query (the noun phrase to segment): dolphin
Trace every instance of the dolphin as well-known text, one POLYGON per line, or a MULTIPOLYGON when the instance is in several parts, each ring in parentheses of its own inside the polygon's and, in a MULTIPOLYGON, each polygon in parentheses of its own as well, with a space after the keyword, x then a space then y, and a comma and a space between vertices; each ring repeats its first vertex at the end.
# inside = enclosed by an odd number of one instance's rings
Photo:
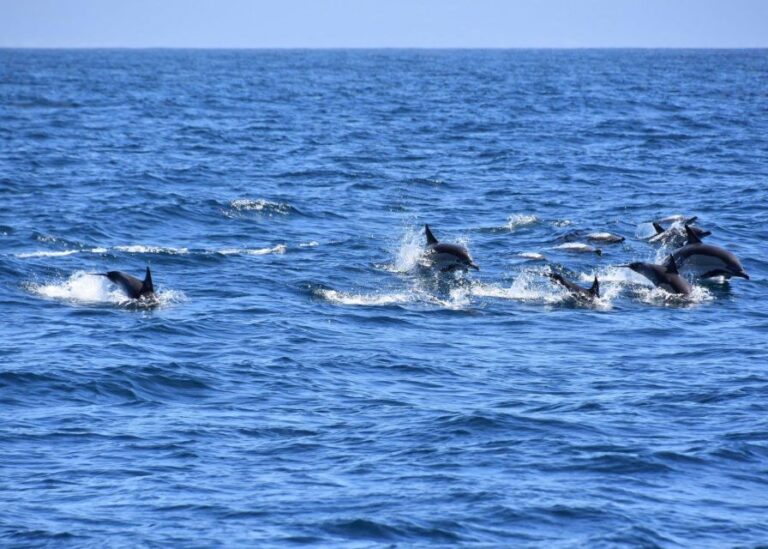
MULTIPOLYGON (((651 222, 657 234, 650 237, 648 241, 652 243, 662 243, 673 247, 685 245, 687 238, 687 232, 681 227, 674 225, 666 229, 658 222, 651 222)), ((712 235, 711 231, 704 230, 697 227, 691 226, 691 229, 699 239, 712 235)), ((685 221, 685 225, 691 225, 697 218, 693 217, 685 221)))
POLYGON ((680 266, 695 271, 700 278, 709 278, 722 276, 727 279, 735 276, 749 280, 749 276, 736 256, 730 252, 718 246, 703 244, 697 233, 693 231, 689 225, 685 225, 688 240, 685 246, 675 251, 665 263, 665 266, 673 262, 680 266))
POLYGON ((597 276, 595 276, 593 284, 590 288, 584 288, 566 279, 560 274, 550 272, 546 274, 550 279, 566 288, 573 297, 579 300, 592 301, 600 297, 599 286, 599 282, 597 276))
POLYGON ((594 232, 587 235, 586 238, 591 241, 599 242, 603 242, 611 244, 614 243, 620 243, 625 241, 625 237, 613 233, 605 232, 594 232))
POLYGON ((680 275, 674 258, 671 255, 666 264, 661 265, 639 262, 633 262, 625 266, 649 279, 654 285, 674 294, 688 295, 692 292, 692 288, 689 282, 680 275))
POLYGON ((105 276, 112 282, 119 286, 128 297, 132 299, 139 299, 152 300, 156 298, 150 270, 147 266, 145 277, 143 281, 129 274, 119 271, 112 271, 105 273, 98 273, 102 276, 105 276))
POLYGON ((554 249, 561 250, 568 252, 581 253, 594 253, 601 256, 603 252, 600 248, 595 248, 586 244, 579 242, 568 242, 554 247, 554 249))
POLYGON ((472 268, 479 271, 479 267, 473 261, 466 248, 456 244, 452 244, 440 243, 433 234, 428 225, 425 225, 425 232, 427 243, 429 258, 433 264, 443 271, 472 268))

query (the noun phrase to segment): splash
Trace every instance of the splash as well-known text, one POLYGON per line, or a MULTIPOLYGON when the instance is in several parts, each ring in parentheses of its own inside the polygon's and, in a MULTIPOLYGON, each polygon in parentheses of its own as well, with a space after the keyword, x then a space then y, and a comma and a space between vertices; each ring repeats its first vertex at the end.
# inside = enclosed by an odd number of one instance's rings
POLYGON ((527 302, 536 302, 548 304, 553 304, 562 302, 568 298, 567 292, 558 286, 552 284, 542 276, 543 270, 535 269, 523 270, 514 280, 511 286, 505 287, 498 284, 489 284, 476 282, 471 285, 471 292, 473 296, 482 297, 487 297, 527 302))
POLYGON ((344 292, 328 289, 318 289, 314 291, 316 296, 335 304, 353 306, 384 306, 405 304, 414 301, 414 294, 407 292, 400 292, 379 294, 371 293, 354 293, 344 292))
POLYGON ((401 239, 398 247, 395 253, 395 259, 390 271, 403 273, 412 271, 417 268, 425 266, 424 254, 425 246, 425 241, 423 233, 420 229, 411 227, 406 229, 401 239))
MULTIPOLYGON (((125 294, 105 277, 91 273, 77 271, 65 280, 43 284, 32 283, 27 285, 27 289, 32 293, 44 298, 73 304, 88 305, 107 304, 117 306, 141 306, 142 302, 128 298, 125 294)), ((144 306, 162 306, 186 300, 186 296, 182 292, 174 290, 164 290, 157 292, 157 301, 153 303, 148 303, 144 306)))
POLYGON ((230 201, 230 209, 235 212, 256 212, 270 215, 288 215, 296 210, 290 204, 271 201, 264 199, 252 199, 242 198, 230 201))
POLYGON ((509 231, 512 231, 519 227, 521 227, 538 223, 540 221, 538 217, 534 215, 530 214, 512 214, 508 219, 506 227, 509 231))
POLYGON ((693 306, 712 301, 714 298, 713 294, 707 289, 701 286, 693 285, 692 292, 688 295, 683 295, 670 293, 661 288, 655 287, 642 286, 636 287, 634 292, 636 297, 642 302, 651 305, 675 307, 686 306, 693 306))

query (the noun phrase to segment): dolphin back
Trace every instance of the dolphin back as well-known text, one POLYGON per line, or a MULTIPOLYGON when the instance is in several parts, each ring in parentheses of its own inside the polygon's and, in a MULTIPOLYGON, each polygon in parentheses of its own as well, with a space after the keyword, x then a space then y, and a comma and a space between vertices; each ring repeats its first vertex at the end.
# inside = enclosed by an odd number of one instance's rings
POLYGON ((438 244, 438 241, 431 231, 428 225, 425 224, 425 232, 427 243, 428 246, 432 246, 438 244))
POLYGON ((104 274, 110 281, 119 286, 128 297, 132 299, 139 299, 143 297, 148 297, 154 295, 154 288, 150 270, 147 266, 145 278, 143 281, 129 274, 119 271, 111 271, 104 274))

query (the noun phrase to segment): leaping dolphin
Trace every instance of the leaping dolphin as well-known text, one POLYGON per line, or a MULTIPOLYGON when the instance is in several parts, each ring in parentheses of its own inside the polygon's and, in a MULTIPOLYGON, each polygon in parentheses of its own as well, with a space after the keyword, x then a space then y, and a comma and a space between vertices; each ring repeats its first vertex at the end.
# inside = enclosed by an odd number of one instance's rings
POLYGON ((692 288, 689 282, 680 275, 674 258, 671 256, 664 265, 659 265, 640 262, 634 262, 625 266, 640 274, 651 281, 654 285, 674 294, 688 295, 692 292, 692 288))
POLYGON ((690 226, 685 225, 688 241, 687 245, 675 251, 665 263, 665 266, 673 262, 682 267, 695 271, 700 278, 709 278, 721 276, 726 278, 739 277, 749 280, 749 276, 736 256, 730 252, 718 246, 703 244, 699 237, 690 226))
POLYGON ((440 243, 433 234, 428 225, 425 225, 425 232, 427 243, 429 258, 433 265, 443 271, 472 268, 479 271, 479 267, 473 261, 466 248, 456 244, 452 244, 440 243))
POLYGON ((119 286, 130 299, 140 299, 151 300, 156 298, 150 270, 147 266, 145 277, 143 281, 129 274, 119 271, 112 271, 105 273, 99 273, 106 277, 112 282, 119 286))
MULTIPOLYGON (((656 233, 647 240, 652 243, 662 243, 672 247, 681 246, 685 244, 687 239, 687 231, 676 224, 666 229, 658 222, 654 221, 652 224, 656 233)), ((704 230, 697 227, 691 226, 690 228, 696 235, 700 239, 712 235, 711 231, 704 230)), ((690 225, 696 221, 697 217, 686 219, 684 225, 690 225)))
POLYGON ((550 272, 546 274, 552 280, 566 288, 573 297, 579 300, 592 301, 600 297, 599 284, 597 276, 594 277, 594 282, 590 288, 584 288, 566 279, 560 274, 550 272))

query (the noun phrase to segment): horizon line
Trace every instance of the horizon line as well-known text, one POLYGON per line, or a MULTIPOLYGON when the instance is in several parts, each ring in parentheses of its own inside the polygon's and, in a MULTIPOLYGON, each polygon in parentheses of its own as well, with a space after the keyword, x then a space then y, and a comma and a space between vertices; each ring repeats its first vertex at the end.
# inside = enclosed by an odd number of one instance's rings
POLYGON ((105 46, 80 45, 76 46, 0 46, 0 50, 213 50, 224 51, 239 50, 244 51, 305 50, 328 51, 351 50, 429 50, 436 51, 443 50, 447 51, 466 50, 614 50, 761 50, 768 49, 768 45, 756 46, 608 46, 318 46, 148 46, 105 46))

